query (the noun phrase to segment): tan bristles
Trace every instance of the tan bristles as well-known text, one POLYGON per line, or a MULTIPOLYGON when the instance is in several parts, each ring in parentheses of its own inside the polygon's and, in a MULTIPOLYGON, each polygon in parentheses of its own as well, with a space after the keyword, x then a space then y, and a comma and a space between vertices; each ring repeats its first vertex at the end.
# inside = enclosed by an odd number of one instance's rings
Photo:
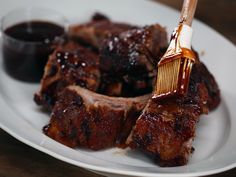
POLYGON ((153 98, 156 98, 169 95, 178 93, 179 94, 183 94, 187 91, 188 83, 192 66, 193 62, 193 61, 187 58, 178 58, 171 61, 172 62, 167 62, 160 65, 159 64, 158 70, 157 81, 155 90, 153 98))
POLYGON ((158 67, 158 74, 157 81, 156 94, 159 95, 165 94, 169 92, 173 92, 177 89, 178 79, 179 74, 180 66, 181 59, 175 59, 174 61, 166 63, 163 64, 158 67))

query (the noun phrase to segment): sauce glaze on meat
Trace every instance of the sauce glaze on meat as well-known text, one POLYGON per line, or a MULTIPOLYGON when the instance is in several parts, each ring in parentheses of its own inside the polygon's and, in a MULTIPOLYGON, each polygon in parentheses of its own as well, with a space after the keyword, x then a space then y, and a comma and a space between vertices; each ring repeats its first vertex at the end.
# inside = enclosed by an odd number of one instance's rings
POLYGON ((177 166, 186 164, 193 150, 192 143, 195 136, 196 125, 199 120, 201 114, 205 114, 218 106, 220 102, 220 91, 214 78, 203 63, 197 61, 192 70, 188 94, 184 97, 165 98, 157 101, 151 99, 151 94, 139 96, 151 92, 155 84, 157 70, 156 66, 167 45, 166 29, 157 24, 144 27, 138 27, 132 25, 112 22, 102 14, 96 14, 91 21, 85 24, 72 26, 69 31, 69 40, 64 44, 59 46, 49 58, 41 84, 41 89, 35 96, 36 103, 52 110, 50 123, 44 127, 44 133, 59 142, 71 147, 82 147, 97 150, 114 146, 123 147, 129 146, 133 149, 137 149, 151 156, 159 166, 177 166))

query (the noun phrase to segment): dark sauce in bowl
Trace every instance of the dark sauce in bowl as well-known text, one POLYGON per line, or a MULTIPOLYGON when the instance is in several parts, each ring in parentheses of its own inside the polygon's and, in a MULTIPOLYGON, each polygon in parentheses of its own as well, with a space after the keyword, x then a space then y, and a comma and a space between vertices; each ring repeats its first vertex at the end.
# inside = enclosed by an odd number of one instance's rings
POLYGON ((43 74, 44 67, 47 61, 49 55, 53 50, 53 45, 58 42, 65 32, 64 27, 50 22, 44 21, 26 21, 9 27, 4 30, 3 35, 3 49, 4 67, 7 73, 11 76, 19 80, 30 82, 39 82, 43 74))

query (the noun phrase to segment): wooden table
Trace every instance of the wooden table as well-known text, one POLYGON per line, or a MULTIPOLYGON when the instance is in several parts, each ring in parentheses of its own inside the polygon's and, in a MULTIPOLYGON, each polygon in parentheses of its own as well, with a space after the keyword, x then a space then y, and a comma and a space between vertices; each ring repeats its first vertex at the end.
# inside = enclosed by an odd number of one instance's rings
MULTIPOLYGON (((0 177, 66 177, 64 176, 73 177, 101 177, 101 176, 78 167, 63 162, 30 147, 20 142, 1 130, 0 131, 0 177)), ((199 3, 196 14, 196 17, 210 26, 214 28, 225 36, 235 44, 236 42, 236 15, 235 11, 236 7, 236 0, 199 0, 199 3)), ((173 7, 180 10, 182 1, 180 0, 155 0, 163 3, 173 7)), ((236 167, 235 169, 219 174, 212 176, 219 177, 236 177, 236 167)))

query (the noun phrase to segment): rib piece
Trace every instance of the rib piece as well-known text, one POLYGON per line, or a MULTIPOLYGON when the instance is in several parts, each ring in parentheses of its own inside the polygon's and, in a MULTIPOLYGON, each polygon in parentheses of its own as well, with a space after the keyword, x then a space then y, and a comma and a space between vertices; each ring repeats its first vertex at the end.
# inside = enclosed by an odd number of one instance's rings
MULTIPOLYGON (((37 104, 42 105, 50 109, 54 104, 60 91, 64 88, 69 85, 79 85, 87 88, 93 91, 98 91, 98 87, 100 86, 100 75, 99 60, 98 53, 91 49, 87 46, 80 46, 82 45, 75 42, 70 41, 63 45, 58 46, 51 56, 50 55, 49 60, 45 68, 44 76, 41 82, 41 88, 39 92, 35 96, 35 100, 37 104), (65 60, 63 57, 69 57, 70 58, 65 60), (68 56, 63 55, 68 54, 68 56)), ((118 23, 114 23, 109 20, 105 17, 100 14, 96 14, 93 18, 92 22, 83 25, 79 25, 71 28, 76 33, 70 32, 77 35, 83 37, 84 42, 93 45, 89 38, 95 38, 99 40, 104 40, 107 36, 111 35, 116 34, 125 30, 133 28, 129 25, 118 23), (91 31, 96 31, 92 34, 91 31), (90 33, 85 35, 85 32, 90 33)), ((117 88, 105 82, 106 78, 102 79, 104 80, 103 86, 109 87, 109 92, 105 91, 102 91, 103 94, 109 95, 112 87, 112 92, 116 92, 117 88)), ((139 80, 134 83, 141 85, 143 85, 142 81, 139 80)), ((122 96, 122 94, 116 94, 116 96, 122 96)), ((132 89, 129 93, 129 89, 127 94, 132 93, 132 89)), ((140 68, 141 71, 145 69, 147 68, 140 68)), ((125 77, 128 79, 129 74, 125 77)), ((145 85, 141 87, 144 89, 145 85)), ((132 78, 133 80, 138 78, 132 78)), ((135 61, 135 58, 132 59, 135 61)))
POLYGON ((193 150, 192 146, 192 142, 195 135, 196 125, 199 120, 199 116, 204 113, 207 113, 209 109, 217 106, 220 102, 219 89, 213 77, 202 63, 199 63, 194 65, 191 75, 188 93, 185 97, 171 97, 160 100, 156 100, 150 99, 147 105, 138 119, 134 128, 127 142, 131 148, 137 148, 153 157, 158 165, 163 166, 176 166, 185 165, 188 161, 189 156, 193 150))
POLYGON ((216 81, 214 78, 214 76, 208 71, 207 67, 203 64, 202 63, 201 67, 198 67, 198 71, 202 81, 205 85, 206 89, 207 87, 209 98, 208 96, 207 104, 210 111, 216 108, 219 104, 221 100, 220 97, 220 90, 216 81))
POLYGON ((144 107, 151 95, 149 95, 133 98, 110 97, 103 95, 101 95, 78 86, 68 86, 61 94, 52 111, 50 124, 44 128, 45 134, 59 142, 71 147, 85 147, 94 150, 101 149, 124 143, 141 111, 144 107))
POLYGON ((119 34, 119 33, 135 28, 135 26, 129 24, 123 23, 119 23, 111 22, 108 17, 107 17, 102 14, 98 13, 94 14, 90 22, 83 24, 76 25, 72 25, 69 29, 69 36, 79 41, 79 42, 92 47, 97 50, 98 50, 103 40, 111 35, 119 34))
POLYGON ((165 50, 167 45, 167 36, 166 32, 164 28, 157 24, 155 25, 147 26, 142 28, 138 28, 120 33, 120 34, 111 36, 111 37, 106 39, 103 43, 100 50, 101 60, 100 64, 101 72, 101 84, 99 92, 114 96, 134 96, 141 95, 146 93, 150 93, 152 90, 154 78, 156 77, 156 67, 157 63, 165 50))
POLYGON ((40 91, 36 94, 34 98, 36 103, 40 105, 43 105, 48 108, 51 109, 57 99, 58 95, 66 86, 71 85, 79 85, 82 87, 88 88, 90 90, 97 91, 100 82, 99 59, 98 55, 90 50, 83 47, 73 42, 69 42, 61 46, 58 46, 53 53, 49 57, 49 59, 45 67, 44 75, 41 81, 41 87, 40 91))

